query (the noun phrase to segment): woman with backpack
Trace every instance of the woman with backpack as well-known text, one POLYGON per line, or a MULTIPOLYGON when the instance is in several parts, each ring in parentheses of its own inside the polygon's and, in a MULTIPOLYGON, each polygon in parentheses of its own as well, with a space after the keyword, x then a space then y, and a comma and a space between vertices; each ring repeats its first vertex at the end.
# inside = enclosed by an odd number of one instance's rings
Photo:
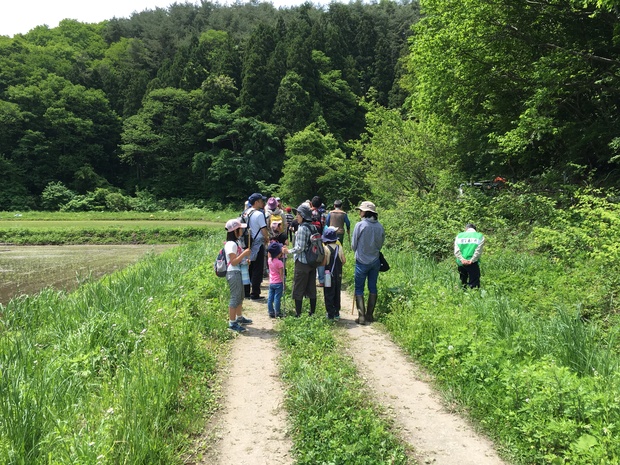
POLYGON ((358 317, 355 321, 359 324, 366 324, 374 321, 373 313, 377 300, 377 286, 380 264, 380 252, 385 240, 385 232, 383 226, 379 223, 375 204, 365 200, 356 209, 360 211, 360 220, 355 226, 351 240, 351 247, 355 254, 355 272, 354 276, 355 288, 355 300, 358 311, 358 317), (366 279, 368 283, 369 296, 367 308, 364 301, 364 290, 366 279))
POLYGON ((313 315, 316 309, 317 300, 316 293, 316 264, 309 262, 307 255, 311 247, 311 236, 316 232, 316 228, 311 224, 312 220, 312 213, 310 208, 307 204, 302 204, 297 208, 296 219, 299 225, 298 229, 295 235, 294 247, 284 252, 292 253, 294 257, 294 270, 292 296, 295 303, 296 317, 301 316, 303 300, 304 296, 308 297, 310 302, 310 310, 309 314, 313 315))
POLYGON ((244 296, 244 288, 242 280, 241 270, 239 265, 249 257, 251 252, 249 248, 243 249, 239 243, 247 224, 242 223, 237 219, 231 219, 226 223, 225 228, 227 232, 226 241, 224 248, 226 257, 228 263, 226 277, 230 289, 229 312, 229 329, 236 332, 241 333, 246 331, 244 325, 253 323, 251 319, 245 318, 242 314, 242 307, 244 296))

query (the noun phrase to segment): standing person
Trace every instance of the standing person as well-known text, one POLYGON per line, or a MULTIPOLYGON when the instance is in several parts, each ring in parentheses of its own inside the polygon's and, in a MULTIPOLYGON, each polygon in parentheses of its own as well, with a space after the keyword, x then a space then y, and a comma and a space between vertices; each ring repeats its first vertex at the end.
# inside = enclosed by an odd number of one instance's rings
POLYGON ((296 232, 297 228, 297 224, 292 224, 295 220, 295 216, 292 214, 292 210, 290 206, 287 206, 285 210, 285 215, 287 223, 287 226, 286 231, 288 235, 289 243, 292 243, 293 239, 293 234, 296 232))
POLYGON ((468 223, 465 227, 465 231, 458 234, 455 239, 454 244, 454 253, 456 260, 461 281, 463 288, 480 288, 480 273, 479 262, 485 241, 483 234, 478 232, 474 224, 468 223))
POLYGON ((243 231, 248 226, 242 223, 237 219, 231 219, 226 223, 225 228, 227 232, 226 241, 224 249, 228 264, 227 268, 226 277, 230 289, 229 312, 229 329, 236 332, 241 333, 247 331, 243 325, 251 324, 252 320, 245 318, 242 314, 242 308, 244 292, 239 264, 247 258, 250 254, 250 249, 243 249, 239 244, 243 231))
POLYGON ((272 197, 267 200, 266 214, 268 226, 271 226, 272 221, 280 221, 282 224, 282 230, 286 232, 287 226, 286 217, 284 211, 280 207, 276 198, 272 197))
POLYGON ((351 247, 355 254, 355 298, 358 314, 357 323, 363 324, 374 322, 373 314, 377 299, 377 285, 380 263, 379 255, 385 240, 385 232, 383 226, 379 223, 375 204, 369 201, 363 201, 357 209, 360 213, 361 220, 355 225, 351 242, 351 247), (367 308, 364 301, 364 289, 366 280, 368 280, 369 299, 367 308))
POLYGON ((264 297, 260 295, 261 291, 260 287, 264 276, 265 250, 269 240, 269 233, 267 227, 265 215, 262 210, 264 207, 266 198, 259 193, 253 193, 248 200, 252 207, 248 215, 248 223, 251 252, 249 271, 251 283, 250 300, 264 300, 264 297))
POLYGON ((304 296, 308 297, 310 304, 310 315, 313 315, 316 309, 316 266, 309 264, 306 257, 306 253, 311 245, 310 239, 312 234, 316 233, 316 228, 311 224, 312 220, 312 213, 310 207, 305 204, 301 204, 297 209, 296 220, 299 226, 295 236, 294 247, 287 252, 294 254, 294 270, 292 296, 295 302, 296 317, 301 316, 303 300, 304 296))
POLYGON ((269 257, 268 261, 269 265, 269 291, 267 304, 268 308, 268 314, 270 318, 280 318, 283 316, 281 310, 281 300, 284 290, 285 281, 284 274, 284 264, 282 260, 281 261, 283 248, 279 242, 272 241, 269 246, 268 251, 269 257))
POLYGON ((326 219, 326 226, 332 226, 336 228, 337 232, 338 240, 342 243, 344 243, 344 239, 345 227, 350 244, 351 239, 350 232, 350 221, 347 213, 341 209, 342 205, 342 200, 335 200, 333 204, 334 209, 329 212, 326 219))
POLYGON ((342 249, 342 246, 337 237, 337 228, 327 226, 323 231, 322 240, 324 244, 325 254, 324 264, 327 277, 329 272, 330 280, 325 279, 324 296, 324 300, 328 319, 340 319, 342 279, 342 267, 346 262, 346 258, 342 249))
MULTIPOLYGON (((319 234, 322 234, 324 226, 324 219, 321 210, 322 202, 319 196, 314 196, 311 201, 311 207, 312 219, 311 223, 315 226, 319 234)), ((317 268, 318 287, 324 287, 324 275, 325 267, 320 264, 317 268)))

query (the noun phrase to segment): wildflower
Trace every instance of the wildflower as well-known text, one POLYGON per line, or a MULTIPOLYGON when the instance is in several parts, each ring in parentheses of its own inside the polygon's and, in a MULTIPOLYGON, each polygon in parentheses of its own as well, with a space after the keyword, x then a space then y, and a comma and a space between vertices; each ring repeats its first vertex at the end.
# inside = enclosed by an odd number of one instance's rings
POLYGON ((448 348, 449 351, 451 351, 455 348, 451 345, 449 345, 448 348))

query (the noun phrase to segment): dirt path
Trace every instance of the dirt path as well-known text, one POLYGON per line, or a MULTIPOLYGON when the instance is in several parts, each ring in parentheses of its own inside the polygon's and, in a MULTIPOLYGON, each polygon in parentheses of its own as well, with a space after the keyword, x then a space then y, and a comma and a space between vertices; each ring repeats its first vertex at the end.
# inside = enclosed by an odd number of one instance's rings
POLYGON ((201 464, 208 465, 288 465, 293 463, 290 451, 292 444, 286 433, 287 428, 286 415, 283 404, 284 396, 284 388, 279 378, 277 359, 279 354, 273 328, 275 321, 268 317, 265 303, 258 303, 244 300, 244 314, 253 320, 252 324, 247 326, 248 331, 236 337, 227 363, 226 376, 222 389, 223 408, 213 427, 216 444, 201 464))
POLYGON ((420 464, 450 465, 499 465, 505 463, 498 456, 489 440, 477 434, 469 424, 459 416, 449 413, 442 405, 439 397, 424 380, 424 376, 416 366, 377 324, 366 326, 357 325, 354 320, 355 316, 351 315, 352 299, 349 295, 342 293, 342 307, 347 310, 341 313, 341 323, 346 329, 346 335, 350 344, 348 350, 358 369, 375 395, 375 401, 388 409, 400 433, 401 439, 412 446, 416 457, 420 464))
MULTIPOLYGON (((343 293, 341 323, 349 346, 347 350, 373 393, 377 403, 383 405, 392 417, 403 441, 411 445, 420 464, 450 465, 501 465, 505 463, 498 457, 491 442, 477 434, 469 424, 458 416, 448 413, 419 370, 378 325, 364 326, 356 325, 351 310, 352 302, 351 297, 343 293)), ((224 407, 214 426, 216 442, 211 452, 202 463, 217 465, 277 465, 292 464, 291 443, 286 434, 286 416, 283 406, 284 388, 279 379, 277 363, 278 352, 273 329, 274 321, 268 318, 265 304, 245 301, 245 313, 254 320, 247 333, 236 338, 229 361, 227 377, 223 386, 224 407)))

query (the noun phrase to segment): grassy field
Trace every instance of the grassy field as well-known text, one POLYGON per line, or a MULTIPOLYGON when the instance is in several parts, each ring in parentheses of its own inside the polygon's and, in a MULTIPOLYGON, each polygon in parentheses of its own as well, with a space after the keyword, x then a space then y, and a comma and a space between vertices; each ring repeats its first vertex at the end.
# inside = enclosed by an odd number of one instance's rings
POLYGON ((94 244, 146 244, 181 243, 205 238, 219 227, 223 227, 226 221, 239 213, 233 212, 214 212, 195 209, 178 212, 167 212, 147 213, 125 212, 116 213, 104 212, 65 213, 33 212, 20 214, 0 212, 0 244, 27 245, 94 244))

